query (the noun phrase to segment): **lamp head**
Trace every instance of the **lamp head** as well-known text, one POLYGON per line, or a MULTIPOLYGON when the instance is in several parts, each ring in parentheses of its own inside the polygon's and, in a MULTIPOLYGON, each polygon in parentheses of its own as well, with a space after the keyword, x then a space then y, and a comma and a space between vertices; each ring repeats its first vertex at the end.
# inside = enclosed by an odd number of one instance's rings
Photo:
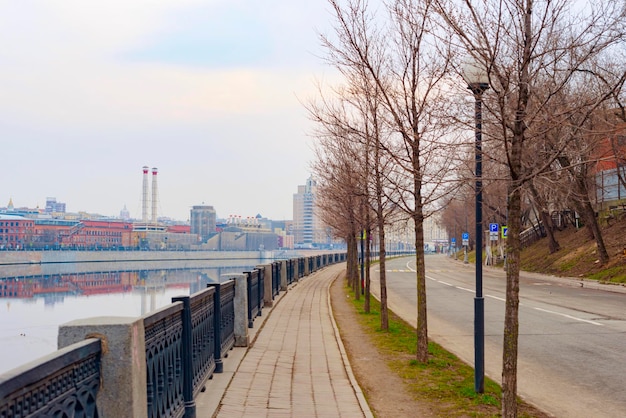
POLYGON ((463 65, 463 78, 467 83, 469 88, 475 95, 479 95, 489 88, 489 78, 486 67, 483 63, 472 57, 463 65))

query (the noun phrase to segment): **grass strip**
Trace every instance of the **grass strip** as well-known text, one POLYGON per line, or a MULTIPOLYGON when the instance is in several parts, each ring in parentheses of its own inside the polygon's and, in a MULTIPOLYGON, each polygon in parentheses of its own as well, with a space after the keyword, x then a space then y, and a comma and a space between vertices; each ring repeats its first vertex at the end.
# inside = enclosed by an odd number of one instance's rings
MULTIPOLYGON (((463 362, 457 357, 434 342, 429 342, 429 359, 427 364, 419 363, 416 359, 417 334, 415 328, 390 311, 388 332, 382 331, 380 325, 380 302, 372 297, 370 313, 366 313, 363 308, 365 298, 356 301, 350 288, 346 287, 355 310, 358 314, 363 331, 370 337, 390 369, 403 379, 411 395, 418 401, 428 403, 439 416, 452 417, 497 417, 501 415, 501 386, 485 376, 484 393, 478 395, 474 390, 474 369, 463 362)), ((546 415, 520 400, 518 417, 545 417, 546 415)))

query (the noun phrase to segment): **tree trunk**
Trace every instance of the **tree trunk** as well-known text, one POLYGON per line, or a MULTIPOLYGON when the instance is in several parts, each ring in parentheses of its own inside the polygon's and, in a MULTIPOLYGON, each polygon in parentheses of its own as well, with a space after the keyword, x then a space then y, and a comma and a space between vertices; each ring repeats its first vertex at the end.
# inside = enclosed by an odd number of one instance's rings
POLYGON ((413 216, 415 224, 416 271, 417 308, 417 343, 416 358, 418 362, 426 363, 428 359, 428 340, 427 317, 426 283, 425 272, 424 247, 423 224, 423 216, 421 202, 418 202, 413 216))
POLYGON ((506 294, 503 351, 502 388, 502 417, 517 417, 517 368, 519 321, 519 280, 521 245, 520 241, 521 217, 521 198, 519 188, 511 187, 509 202, 509 219, 507 244, 506 294))
MULTIPOLYGON (((385 234, 385 216, 383 202, 382 198, 384 193, 383 180, 380 163, 380 159, 381 147, 377 130, 375 135, 374 156, 375 186, 375 195, 376 205, 375 210, 378 233, 379 249, 379 273, 380 295, 380 326, 382 331, 389 331, 389 324, 388 301, 386 279, 386 257, 385 234)), ((375 121, 376 119, 376 113, 374 112, 375 121)), ((368 286, 369 284, 369 275, 368 277, 368 286)))
POLYGON ((389 329, 388 316, 387 290, 386 281, 386 254, 385 241, 384 218, 382 212, 382 207, 379 205, 377 213, 379 248, 379 269, 380 271, 379 276, 380 288, 381 330, 386 331, 389 329))
POLYGON ((529 83, 529 77, 531 54, 530 40, 532 32, 531 18, 533 1, 527 0, 524 4, 524 43, 516 117, 513 125, 509 159, 508 205, 509 225, 507 243, 507 258, 505 311, 503 347, 502 382, 502 417, 507 418, 517 418, 517 373, 519 334, 519 281, 521 246, 520 238, 522 213, 521 206, 522 152, 526 128, 526 107, 530 98, 529 83))
MULTIPOLYGON (((371 231, 368 229, 366 233, 366 243, 365 272, 366 278, 365 278, 364 301, 364 310, 367 314, 371 311, 370 305, 371 291, 370 293, 371 281, 370 269, 371 261, 371 256, 370 235, 371 231)), ((367 221, 368 226, 370 221, 369 217, 369 213, 368 211, 367 221)))
POLYGON ((354 292, 355 300, 360 300, 362 284, 364 280, 364 265, 363 267, 364 259, 364 251, 363 230, 361 227, 358 234, 357 245, 361 248, 356 250, 358 254, 357 258, 357 262, 356 271, 357 269, 355 284, 354 288, 354 292))
POLYGON ((529 183, 529 187, 534 200, 539 208, 540 217, 542 221, 546 231, 548 239, 549 250, 551 254, 555 253, 560 249, 560 245, 556 239, 554 232, 554 227, 551 216, 549 214, 544 201, 540 196, 538 192, 532 183, 529 183))
POLYGON ((598 252, 598 256, 601 264, 605 264, 609 262, 609 257, 601 232, 595 212, 590 201, 588 188, 583 173, 576 176, 576 186, 581 199, 579 203, 583 216, 585 220, 585 224, 591 233, 596 243, 598 252))
POLYGON ((347 268, 348 284, 354 292, 355 286, 355 282, 357 282, 358 276, 357 244, 356 236, 353 232, 346 238, 347 248, 347 268))
POLYGON ((595 241, 597 246, 598 256, 601 264, 605 264, 609 262, 609 257, 602 235, 595 212, 589 200, 590 199, 584 199, 581 203, 582 208, 584 215, 583 215, 586 222, 586 225, 590 230, 595 241))
POLYGON ((597 246, 599 259, 601 264, 605 264, 609 261, 609 257, 594 210, 589 199, 589 192, 586 180, 586 173, 583 166, 578 168, 583 172, 577 171, 571 166, 569 158, 565 156, 559 156, 558 160, 562 167, 567 167, 571 175, 574 179, 574 186, 578 199, 574 201, 574 205, 579 212, 585 223, 585 227, 589 232, 591 238, 595 240, 597 246))

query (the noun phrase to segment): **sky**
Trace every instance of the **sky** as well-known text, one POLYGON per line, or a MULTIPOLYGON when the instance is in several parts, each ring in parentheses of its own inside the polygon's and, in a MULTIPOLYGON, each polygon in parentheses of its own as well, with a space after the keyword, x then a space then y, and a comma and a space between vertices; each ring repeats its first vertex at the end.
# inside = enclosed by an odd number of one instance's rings
POLYGON ((0 0, 0 130, 1 156, 0 207, 5 207, 11 198, 15 207, 44 208, 47 196, 66 203, 66 211, 118 216, 125 205, 133 218, 141 218, 142 166, 158 167, 158 215, 185 221, 192 205, 214 205, 219 218, 237 215, 244 217, 260 215, 272 219, 292 219, 293 195, 309 176, 313 153, 312 127, 303 104, 316 95, 316 83, 333 77, 333 71, 323 62, 318 34, 329 32, 331 16, 325 0, 296 1, 280 0, 111 0, 96 2, 80 0, 0 0))

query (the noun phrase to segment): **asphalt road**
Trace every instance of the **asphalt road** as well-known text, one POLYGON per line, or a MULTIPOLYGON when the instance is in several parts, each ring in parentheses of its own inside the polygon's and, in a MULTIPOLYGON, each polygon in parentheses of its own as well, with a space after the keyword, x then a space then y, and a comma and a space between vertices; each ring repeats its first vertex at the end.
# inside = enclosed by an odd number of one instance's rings
MULTIPOLYGON (((626 288, 611 287, 612 291, 601 290, 607 287, 585 282, 523 272, 520 281, 520 326, 518 368, 518 394, 544 411, 559 417, 626 417, 626 288)), ((430 338, 472 365, 474 361, 474 296, 475 274, 474 266, 453 260, 445 255, 426 255, 428 322, 428 333, 430 338)), ((483 267, 483 292, 485 299, 485 373, 497 382, 501 382, 501 374, 505 287, 505 272, 501 269, 483 267)), ((415 326, 416 322, 415 258, 407 257, 386 262, 389 308, 415 326)), ((380 287, 378 279, 379 269, 377 265, 372 268, 372 292, 378 296, 380 287)))

